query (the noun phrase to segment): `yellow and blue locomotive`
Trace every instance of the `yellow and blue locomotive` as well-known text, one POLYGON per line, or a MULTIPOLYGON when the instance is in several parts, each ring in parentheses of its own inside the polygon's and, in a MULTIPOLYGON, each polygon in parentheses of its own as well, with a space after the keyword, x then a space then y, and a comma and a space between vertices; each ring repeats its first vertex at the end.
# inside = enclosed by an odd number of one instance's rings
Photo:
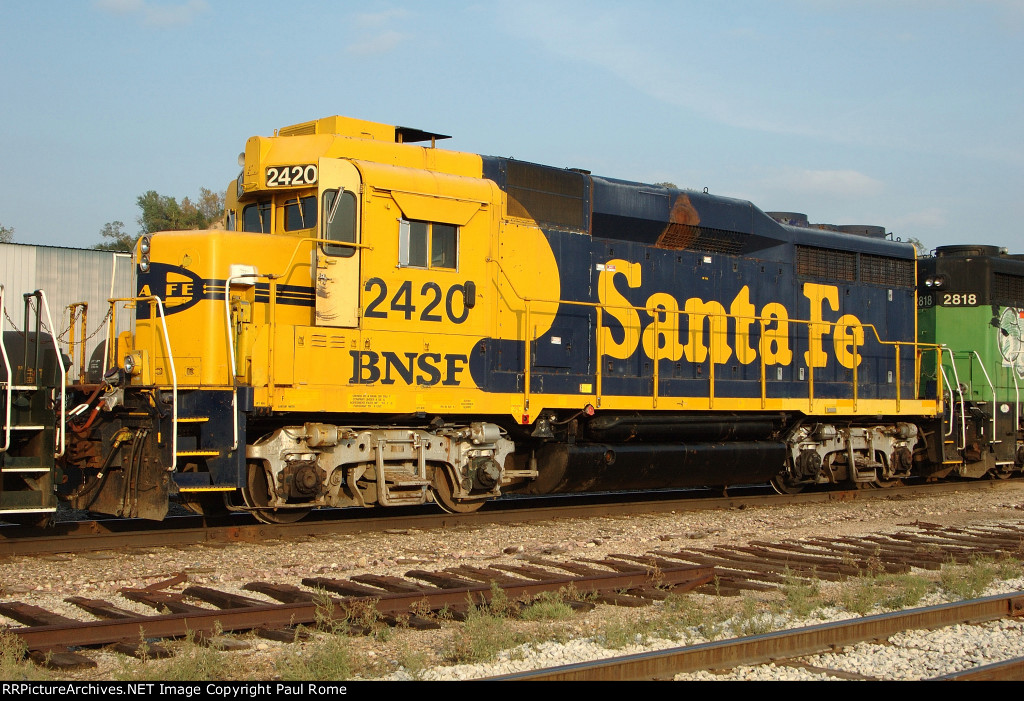
POLYGON ((135 330, 116 339, 116 363, 99 388, 78 387, 81 404, 69 428, 68 466, 85 475, 69 499, 78 509, 160 519, 174 498, 196 509, 248 510, 268 523, 294 520, 319 507, 436 504, 463 513, 507 492, 534 494, 771 482, 782 492, 822 483, 876 485, 940 471, 944 413, 940 339, 918 343, 915 249, 872 228, 837 230, 708 193, 609 179, 581 171, 439 149, 443 135, 335 116, 281 129, 271 137, 251 137, 241 157, 242 171, 227 193, 226 230, 165 232, 141 238, 136 249, 138 296, 114 304, 135 316, 135 330))

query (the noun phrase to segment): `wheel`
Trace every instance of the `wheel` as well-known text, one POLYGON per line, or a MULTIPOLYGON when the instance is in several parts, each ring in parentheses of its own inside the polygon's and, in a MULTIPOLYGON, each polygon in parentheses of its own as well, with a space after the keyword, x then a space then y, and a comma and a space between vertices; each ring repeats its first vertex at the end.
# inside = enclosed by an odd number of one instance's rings
POLYGON ((803 491, 804 485, 790 484, 786 481, 786 475, 780 474, 771 478, 770 483, 775 492, 781 495, 792 495, 797 494, 803 491))
POLYGON ((446 512, 454 514, 474 513, 483 506, 484 500, 468 501, 458 501, 453 498, 453 488, 447 471, 437 467, 435 471, 434 487, 433 491, 436 503, 446 512))
POLYGON ((270 501, 268 480, 262 465, 256 464, 249 464, 247 474, 247 487, 242 490, 243 498, 247 506, 254 509, 253 514, 257 520, 270 524, 284 524, 297 522, 303 518, 309 513, 310 509, 276 509, 269 507, 270 501))

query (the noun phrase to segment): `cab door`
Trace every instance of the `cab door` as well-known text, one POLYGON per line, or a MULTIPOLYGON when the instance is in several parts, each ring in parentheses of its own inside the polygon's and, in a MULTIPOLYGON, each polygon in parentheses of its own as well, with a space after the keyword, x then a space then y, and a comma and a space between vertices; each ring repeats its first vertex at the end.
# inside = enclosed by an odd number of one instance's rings
POLYGON ((361 240, 361 180, 357 168, 347 160, 323 158, 318 161, 318 176, 319 238, 339 243, 320 242, 316 248, 315 288, 316 292, 316 324, 320 326, 345 327, 357 327, 359 317, 359 284, 360 250, 357 246, 361 240))

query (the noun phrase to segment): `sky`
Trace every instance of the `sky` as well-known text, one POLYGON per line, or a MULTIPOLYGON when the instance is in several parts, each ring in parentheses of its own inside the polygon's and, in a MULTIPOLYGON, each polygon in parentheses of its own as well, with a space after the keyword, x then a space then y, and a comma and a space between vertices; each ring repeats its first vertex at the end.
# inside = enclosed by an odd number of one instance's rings
POLYGON ((919 240, 925 247, 984 242, 1024 254, 1024 0, 534 0, 313 2, 269 0, 70 0, 52 3, 1 0, 0 10, 0 221, 20 243, 83 248, 100 243, 103 224, 122 220, 128 233, 138 232, 138 196, 150 190, 179 199, 196 197, 201 187, 223 191, 238 176, 237 158, 249 136, 270 135, 279 127, 336 114, 452 135, 443 147, 590 171, 598 175, 644 182, 662 182, 751 201, 764 211, 804 212, 813 223, 883 225, 895 238, 919 240))

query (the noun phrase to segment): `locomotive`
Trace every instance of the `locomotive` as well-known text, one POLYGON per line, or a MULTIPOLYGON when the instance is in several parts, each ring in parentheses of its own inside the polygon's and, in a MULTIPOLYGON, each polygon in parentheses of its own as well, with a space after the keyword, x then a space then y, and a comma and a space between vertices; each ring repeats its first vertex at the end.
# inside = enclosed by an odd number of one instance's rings
POLYGON ((1021 470, 1020 399, 1024 262, 995 248, 951 247, 918 262, 913 245, 887 239, 883 228, 810 225, 802 215, 764 212, 749 202, 662 185, 641 184, 510 159, 438 149, 445 135, 334 115, 249 139, 227 194, 224 230, 161 232, 136 244, 137 296, 112 301, 111 321, 131 313, 135 329, 110 339, 113 359, 101 382, 72 384, 68 400, 51 400, 52 423, 67 402, 66 452, 52 469, 75 476, 65 496, 76 509, 160 520, 174 499, 199 512, 245 511, 268 523, 291 522, 318 508, 416 505, 433 502, 451 513, 470 512, 505 493, 538 494, 770 483, 783 493, 827 483, 879 488, 912 478, 1006 476, 1021 470))

